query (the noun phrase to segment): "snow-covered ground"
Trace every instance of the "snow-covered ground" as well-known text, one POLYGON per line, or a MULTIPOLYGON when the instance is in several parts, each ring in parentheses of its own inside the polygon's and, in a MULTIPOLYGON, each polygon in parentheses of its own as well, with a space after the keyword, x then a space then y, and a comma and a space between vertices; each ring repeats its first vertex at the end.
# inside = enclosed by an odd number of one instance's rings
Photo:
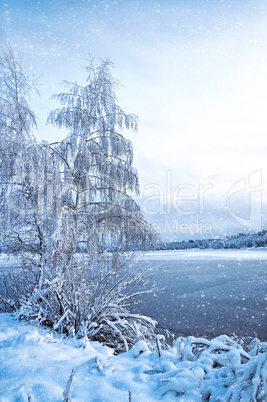
POLYGON ((41 328, 37 328, 24 322, 15 322, 10 314, 0 314, 0 402, 23 401, 71 401, 115 402, 120 401, 147 402, 159 400, 170 401, 200 401, 204 400, 215 401, 237 401, 241 396, 243 401, 264 401, 267 393, 266 379, 267 373, 267 344, 254 341, 253 346, 245 351, 242 347, 225 336, 209 341, 192 337, 176 339, 175 346, 166 350, 149 350, 146 342, 140 341, 128 352, 117 356, 113 355, 112 350, 95 342, 89 342, 84 339, 80 340, 68 339, 51 333, 41 328), (69 381, 72 373, 72 381, 69 381))
POLYGON ((229 260, 267 260, 267 248, 262 248, 254 249, 248 248, 250 249, 226 249, 224 250, 220 249, 216 250, 212 249, 207 249, 199 250, 201 249, 179 250, 168 250, 164 251, 148 252, 138 257, 139 260, 184 260, 182 259, 191 260, 229 260))

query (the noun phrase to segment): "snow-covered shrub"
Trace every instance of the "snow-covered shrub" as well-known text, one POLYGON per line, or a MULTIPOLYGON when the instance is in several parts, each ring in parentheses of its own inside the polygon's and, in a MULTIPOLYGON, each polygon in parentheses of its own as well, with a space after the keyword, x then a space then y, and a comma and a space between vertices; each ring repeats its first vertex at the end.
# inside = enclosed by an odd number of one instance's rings
POLYGON ((33 293, 36 280, 36 276, 35 272, 26 268, 22 262, 22 266, 17 272, 11 269, 6 272, 2 272, 1 279, 0 307, 0 312, 13 312, 18 310, 21 306, 21 302, 22 298, 28 297, 33 293))
POLYGON ((136 314, 132 314, 127 311, 127 306, 132 299, 142 295, 142 292, 131 293, 130 289, 136 284, 140 284, 144 276, 143 272, 131 272, 125 263, 126 254, 121 262, 118 255, 116 259, 116 265, 110 260, 113 256, 104 256, 105 264, 94 272, 90 264, 79 256, 76 257, 79 262, 66 272, 58 270, 57 277, 50 281, 46 279, 41 291, 36 287, 30 297, 21 299, 21 304, 16 317, 38 322, 47 326, 58 332, 99 341, 113 348, 118 352, 126 351, 136 342, 141 339, 152 339, 157 322, 149 318, 136 314), (112 270, 108 267, 112 263, 112 270))
POLYGON ((267 344, 254 339, 248 346, 246 352, 239 341, 235 341, 224 335, 210 340, 192 337, 184 338, 180 337, 175 341, 175 345, 167 350, 162 350, 160 358, 155 351, 148 359, 153 362, 149 370, 144 371, 150 378, 143 379, 144 382, 151 381, 153 388, 158 390, 162 397, 174 397, 178 400, 202 401, 206 400, 211 402, 220 401, 264 401, 267 395, 267 344))

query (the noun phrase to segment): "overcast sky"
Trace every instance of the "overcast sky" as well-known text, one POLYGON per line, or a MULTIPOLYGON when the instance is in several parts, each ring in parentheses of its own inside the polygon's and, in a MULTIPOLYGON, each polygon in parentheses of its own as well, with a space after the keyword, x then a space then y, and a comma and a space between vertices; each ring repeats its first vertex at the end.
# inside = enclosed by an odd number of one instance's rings
POLYGON ((135 165, 138 169, 142 188, 142 196, 139 201, 148 219, 158 226, 165 239, 193 237, 208 237, 266 228, 267 178, 266 164, 267 132, 267 2, 263 0, 183 0, 136 1, 132 0, 102 1, 74 0, 19 0, 1 0, 1 46, 7 41, 28 57, 36 75, 40 75, 40 98, 34 97, 31 104, 38 117, 39 125, 38 137, 53 141, 64 136, 62 132, 44 124, 49 111, 57 105, 49 100, 49 96, 62 90, 61 80, 76 80, 85 84, 86 73, 83 69, 90 54, 96 58, 110 57, 115 65, 114 73, 123 85, 118 94, 120 105, 128 112, 137 114, 141 122, 138 134, 126 133, 134 143, 135 165))

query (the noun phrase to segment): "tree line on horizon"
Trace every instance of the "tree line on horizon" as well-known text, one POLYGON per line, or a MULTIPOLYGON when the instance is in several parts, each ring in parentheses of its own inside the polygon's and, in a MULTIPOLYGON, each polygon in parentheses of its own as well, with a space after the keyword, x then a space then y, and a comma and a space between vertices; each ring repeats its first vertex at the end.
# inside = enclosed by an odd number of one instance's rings
POLYGON ((250 248, 267 247, 267 230, 263 230, 257 233, 248 233, 250 234, 238 233, 240 234, 220 238, 185 240, 177 242, 166 242, 161 249, 170 250, 174 250, 191 249, 195 248, 200 249, 235 249, 250 248))

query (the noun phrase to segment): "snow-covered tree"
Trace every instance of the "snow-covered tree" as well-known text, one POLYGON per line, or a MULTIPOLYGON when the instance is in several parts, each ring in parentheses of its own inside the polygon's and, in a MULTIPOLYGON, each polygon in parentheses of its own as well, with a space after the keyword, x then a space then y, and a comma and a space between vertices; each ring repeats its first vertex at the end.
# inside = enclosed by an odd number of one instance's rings
POLYGON ((34 139, 32 133, 31 129, 36 126, 36 118, 28 103, 32 91, 36 91, 35 83, 35 79, 24 58, 14 52, 11 46, 8 44, 0 57, 0 164, 1 216, 1 235, 3 236, 6 231, 8 218, 8 213, 6 195, 7 187, 14 172, 15 161, 18 154, 34 139))
POLYGON ((112 64, 109 60, 104 60, 96 68, 92 61, 87 68, 88 77, 86 87, 73 83, 65 83, 67 91, 53 97, 61 103, 61 107, 51 112, 48 121, 58 126, 67 128, 70 132, 67 138, 54 148, 61 162, 62 184, 61 202, 63 207, 58 229, 52 243, 52 265, 57 271, 56 277, 60 279, 61 290, 67 297, 69 303, 61 303, 60 310, 69 312, 65 325, 75 317, 74 328, 76 332, 83 320, 84 330, 88 335, 92 329, 95 336, 100 331, 103 340, 109 332, 121 333, 121 341, 128 343, 122 333, 123 326, 119 317, 130 316, 124 308, 125 303, 132 296, 123 294, 132 285, 137 283, 143 274, 129 271, 127 261, 132 256, 132 248, 138 248, 144 251, 156 241, 157 236, 148 223, 144 220, 139 207, 130 195, 139 192, 137 171, 133 168, 133 152, 131 142, 122 135, 122 131, 126 129, 137 130, 137 116, 126 114, 117 103, 115 91, 119 85, 110 72, 112 64), (114 321, 122 328, 114 331, 114 321), (71 247, 66 250, 66 243, 71 247))
POLYGON ((0 161, 1 165, 1 178, 9 178, 13 172, 14 161, 18 153, 24 148, 26 143, 33 139, 31 129, 36 126, 36 118, 28 103, 32 92, 37 90, 35 86, 36 81, 26 61, 20 55, 16 55, 11 46, 7 45, 5 50, 2 51, 2 56, 0 56, 0 102, 1 106, 0 111, 0 147, 1 157, 0 161))
POLYGON ((139 207, 128 193, 138 193, 139 187, 137 173, 132 164, 133 160, 132 143, 121 134, 122 129, 137 130, 137 117, 133 114, 128 115, 118 106, 115 91, 119 84, 110 73, 111 61, 105 60, 96 69, 92 62, 87 69, 88 75, 88 84, 84 87, 77 84, 65 83, 68 91, 53 97, 61 102, 62 107, 51 112, 48 121, 60 127, 65 127, 70 130, 69 136, 55 149, 62 161, 63 180, 65 185, 64 204, 73 211, 79 235, 79 243, 85 243, 89 233, 93 232, 96 225, 100 241, 102 245, 109 243, 120 248, 139 244, 143 250, 151 241, 154 235, 149 225, 144 221, 139 207))

